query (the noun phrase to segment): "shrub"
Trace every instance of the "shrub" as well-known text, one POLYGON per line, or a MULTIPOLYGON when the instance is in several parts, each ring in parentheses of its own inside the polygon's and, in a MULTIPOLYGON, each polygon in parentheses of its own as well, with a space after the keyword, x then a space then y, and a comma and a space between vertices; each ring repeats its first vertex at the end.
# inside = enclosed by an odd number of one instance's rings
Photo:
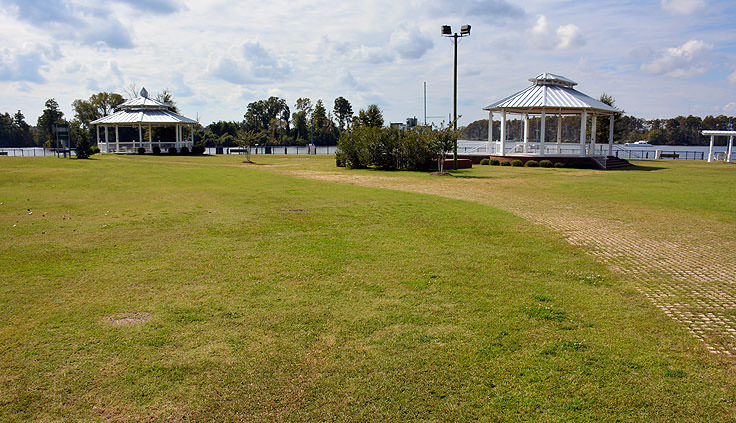
POLYGON ((490 160, 490 165, 495 166, 501 165, 499 159, 494 158, 490 160))
POLYGON ((435 160, 436 154, 433 145, 438 131, 419 129, 413 129, 401 131, 393 128, 362 126, 358 126, 351 131, 341 134, 338 144, 338 152, 336 156, 336 165, 351 168, 360 168, 373 167, 392 170, 429 170, 436 164, 435 160))
POLYGON ((490 160, 487 158, 483 158, 485 159, 481 159, 480 164, 483 165, 488 165, 490 164, 490 160))
POLYGON ((190 152, 188 148, 189 147, 183 146, 180 150, 180 154, 184 155, 188 155, 190 152))
POLYGON ((91 153, 89 154, 99 154, 100 152, 100 148, 97 146, 93 146, 91 149, 91 153))
POLYGON ((511 166, 518 167, 519 167, 523 166, 523 162, 521 160, 517 159, 511 161, 511 166))
POLYGON ((168 150, 168 154, 172 155, 176 155, 177 153, 177 149, 174 147, 169 147, 168 150))
POLYGON ((75 150, 75 154, 77 159, 88 159, 91 154, 92 146, 90 142, 86 137, 82 137, 77 143, 75 150))
POLYGON ((204 145, 200 144, 195 144, 192 148, 191 153, 194 155, 202 155, 204 154, 206 150, 204 145))
POLYGON ((137 153, 140 155, 141 155, 145 154, 146 150, 145 147, 140 147, 137 149, 137 153))
POLYGON ((157 155, 161 153, 161 148, 157 145, 155 146, 153 146, 152 149, 153 154, 155 154, 157 155))
POLYGON ((509 161, 500 161, 500 166, 511 166, 511 162, 509 161))
POLYGON ((554 165, 555 168, 563 168, 565 167, 565 163, 563 162, 555 162, 554 165))
POLYGON ((535 160, 529 160, 524 163, 524 166, 529 167, 539 167, 539 162, 538 162, 535 160))
POLYGON ((546 168, 550 168, 554 165, 553 164, 550 160, 541 160, 539 163, 540 166, 546 168))

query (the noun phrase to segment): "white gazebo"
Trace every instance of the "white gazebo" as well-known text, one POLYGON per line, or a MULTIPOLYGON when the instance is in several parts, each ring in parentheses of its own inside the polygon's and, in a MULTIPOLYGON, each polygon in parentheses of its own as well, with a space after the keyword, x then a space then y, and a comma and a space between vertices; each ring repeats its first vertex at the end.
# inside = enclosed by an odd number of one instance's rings
POLYGON ((91 122, 91 125, 96 125, 97 142, 101 152, 110 153, 136 152, 138 148, 142 147, 151 152, 154 144, 162 149, 174 147, 179 151, 182 147, 193 148, 193 128, 198 122, 173 112, 171 105, 157 101, 148 97, 148 93, 144 87, 140 92, 140 96, 122 103, 114 113, 91 122), (174 143, 159 140, 153 141, 152 128, 157 127, 171 127, 175 127, 175 139, 174 143), (119 127, 130 127, 138 129, 137 137, 127 140, 120 140, 119 127), (189 128, 189 138, 185 139, 183 132, 184 128, 189 128), (144 140, 143 131, 146 127, 148 131, 148 139, 144 140), (110 128, 114 128, 114 133, 110 134, 110 128), (103 139, 100 133, 101 127, 103 131, 103 139))
POLYGON ((605 167, 605 159, 612 154, 614 119, 619 110, 574 89, 577 83, 565 77, 549 73, 542 73, 528 80, 533 84, 525 89, 491 104, 483 109, 489 111, 489 151, 495 151, 494 156, 547 157, 589 157, 595 159, 605 167), (579 142, 571 143, 562 141, 563 116, 580 116, 580 131, 579 142), (507 124, 510 115, 515 115, 523 119, 523 138, 519 140, 509 140, 507 136, 507 124), (598 117, 609 118, 608 146, 599 144, 596 139, 597 121, 598 117), (556 140, 545 140, 548 118, 556 115, 556 140), (496 111, 501 113, 501 122, 499 138, 494 139, 493 128, 493 116, 496 111), (538 134, 533 140, 530 129, 530 120, 538 118, 538 134), (590 123, 590 136, 587 130, 590 123))
POLYGON ((725 136, 729 137, 727 153, 726 154, 725 160, 730 163, 734 136, 736 136, 736 131, 732 130, 704 130, 700 133, 705 136, 710 136, 710 141, 709 152, 707 161, 712 163, 714 156, 713 152, 714 146, 714 140, 716 136, 725 136))

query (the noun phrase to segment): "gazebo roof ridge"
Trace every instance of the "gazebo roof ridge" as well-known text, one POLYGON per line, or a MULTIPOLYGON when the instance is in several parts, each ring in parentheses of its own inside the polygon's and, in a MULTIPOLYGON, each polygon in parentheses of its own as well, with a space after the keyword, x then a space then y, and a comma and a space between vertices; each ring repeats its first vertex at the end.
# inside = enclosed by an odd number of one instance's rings
POLYGON ((143 87, 140 92, 138 97, 126 101, 118 106, 116 110, 131 110, 142 109, 165 110, 169 110, 173 107, 169 104, 152 99, 148 96, 148 91, 143 87))
POLYGON ((559 85, 563 86, 572 87, 579 84, 578 83, 567 78, 562 76, 546 72, 545 73, 541 73, 535 77, 528 80, 536 85, 559 85))

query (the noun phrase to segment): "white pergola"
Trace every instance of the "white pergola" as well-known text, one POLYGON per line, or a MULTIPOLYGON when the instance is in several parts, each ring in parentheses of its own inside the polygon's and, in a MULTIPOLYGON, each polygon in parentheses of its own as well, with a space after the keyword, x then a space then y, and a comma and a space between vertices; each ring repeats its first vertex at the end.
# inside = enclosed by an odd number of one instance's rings
POLYGON ((153 127, 175 127, 175 143, 163 143, 158 139, 155 144, 160 148, 165 147, 175 147, 178 151, 182 147, 193 148, 193 128, 198 122, 173 112, 171 105, 157 101, 148 97, 148 93, 144 87, 140 92, 140 96, 122 103, 114 113, 89 123, 96 126, 97 143, 103 153, 136 152, 138 147, 144 147, 147 151, 151 151, 153 147, 152 131, 153 127), (137 144, 135 139, 128 141, 121 141, 119 137, 119 127, 138 127, 137 144), (191 128, 188 140, 184 138, 182 130, 187 127, 191 128), (143 133, 143 127, 148 127, 148 140, 144 142, 143 133), (114 128, 114 141, 110 140, 109 128, 114 128), (104 133, 104 139, 100 139, 100 126, 104 133))
POLYGON ((729 137, 728 148, 727 150, 726 161, 730 163, 734 136, 736 136, 736 131, 732 130, 704 130, 700 133, 705 136, 710 136, 710 141, 709 152, 707 162, 713 162, 713 157, 714 141, 716 136, 725 136, 729 137))
POLYGON ((489 130, 488 139, 490 152, 495 143, 496 155, 568 157, 572 156, 589 157, 612 155, 614 119, 619 110, 578 91, 573 88, 577 83, 565 77, 549 73, 542 73, 528 80, 534 84, 529 87, 492 104, 482 109, 489 111, 489 130), (562 125, 564 116, 581 116, 581 122, 579 142, 570 147, 570 143, 562 143, 562 125), (510 114, 520 115, 524 122, 523 133, 523 141, 519 143, 507 139, 507 119, 510 114), (608 117, 610 122, 607 150, 597 145, 596 134, 598 117, 608 117), (557 142, 548 142, 545 138, 546 120, 549 115, 557 117, 557 142), (540 118, 540 127, 538 139, 530 140, 529 119, 540 118), (501 127, 498 141, 493 139, 493 112, 501 112, 501 127), (591 135, 588 140, 587 127, 589 119, 591 123, 591 135), (506 151, 508 145, 512 145, 512 151, 508 155, 506 151))

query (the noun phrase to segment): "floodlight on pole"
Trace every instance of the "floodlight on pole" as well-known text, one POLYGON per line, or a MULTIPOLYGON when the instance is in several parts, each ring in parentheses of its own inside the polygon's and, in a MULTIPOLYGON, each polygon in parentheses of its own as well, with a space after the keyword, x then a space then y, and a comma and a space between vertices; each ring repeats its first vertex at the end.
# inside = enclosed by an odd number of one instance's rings
MULTIPOLYGON (((453 113, 454 121, 453 119, 454 130, 457 130, 457 50, 458 38, 466 37, 470 35, 471 25, 462 25, 461 27, 460 34, 452 32, 451 26, 447 25, 442 25, 442 36, 452 38, 454 43, 454 79, 453 102, 453 113)), ((455 139, 453 151, 453 166, 454 170, 457 170, 457 141, 455 139)))

